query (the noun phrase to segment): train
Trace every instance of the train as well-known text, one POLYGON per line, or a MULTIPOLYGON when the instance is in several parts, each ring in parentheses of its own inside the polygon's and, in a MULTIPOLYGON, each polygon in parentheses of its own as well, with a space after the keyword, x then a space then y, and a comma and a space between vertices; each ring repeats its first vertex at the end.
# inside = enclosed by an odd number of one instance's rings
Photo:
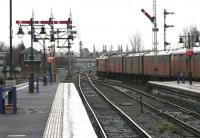
POLYGON ((138 80, 145 81, 154 80, 155 78, 159 80, 175 80, 180 73, 184 75, 187 80, 189 77, 190 72, 193 80, 200 80, 200 47, 193 47, 192 49, 182 48, 174 50, 164 51, 151 52, 135 53, 119 53, 115 52, 107 53, 102 55, 96 59, 96 72, 99 77, 105 77, 115 79, 138 80))

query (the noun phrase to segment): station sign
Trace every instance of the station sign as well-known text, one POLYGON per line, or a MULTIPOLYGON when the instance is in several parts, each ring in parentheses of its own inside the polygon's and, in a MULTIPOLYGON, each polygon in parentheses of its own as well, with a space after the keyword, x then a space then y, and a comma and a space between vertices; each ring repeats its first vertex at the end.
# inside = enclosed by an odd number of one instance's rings
POLYGON ((10 88, 15 86, 16 84, 16 80, 6 80, 5 82, 6 88, 10 88))
POLYGON ((48 63, 52 63, 54 59, 54 57, 47 57, 47 59, 48 63))

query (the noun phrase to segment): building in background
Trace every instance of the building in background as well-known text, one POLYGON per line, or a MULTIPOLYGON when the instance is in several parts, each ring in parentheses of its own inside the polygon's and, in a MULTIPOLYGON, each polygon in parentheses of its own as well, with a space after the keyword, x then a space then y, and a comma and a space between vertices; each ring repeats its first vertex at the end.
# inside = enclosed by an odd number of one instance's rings
POLYGON ((6 66, 7 66, 6 57, 7 59, 8 52, 0 52, 0 67, 2 67, 2 68, 6 66))
POLYGON ((93 48, 93 52, 90 52, 88 48, 84 48, 83 45, 82 41, 80 41, 79 44, 79 48, 80 56, 75 58, 75 64, 74 62, 76 69, 91 69, 96 67, 96 61, 97 53, 94 45, 93 48))
MULTIPOLYGON (((23 50, 20 53, 21 67, 23 75, 30 75, 31 69, 31 47, 28 48, 23 50)), ((38 51, 35 49, 33 49, 33 62, 34 74, 37 74, 42 73, 42 54, 38 51)))

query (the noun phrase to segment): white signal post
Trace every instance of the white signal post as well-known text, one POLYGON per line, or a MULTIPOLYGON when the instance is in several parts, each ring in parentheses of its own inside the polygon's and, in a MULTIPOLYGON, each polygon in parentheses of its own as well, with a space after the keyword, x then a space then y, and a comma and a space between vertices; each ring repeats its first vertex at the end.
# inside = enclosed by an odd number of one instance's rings
POLYGON ((153 25, 152 29, 153 35, 153 44, 154 58, 155 56, 154 61, 154 73, 156 77, 158 69, 157 60, 157 47, 158 43, 157 38, 157 33, 159 29, 157 27, 156 12, 156 0, 153 0, 153 16, 151 16, 143 9, 140 10, 146 15, 149 20, 150 20, 153 25))
POLYGON ((153 15, 154 19, 153 24, 153 31, 152 29, 153 33, 153 38, 154 52, 155 59, 154 62, 154 71, 156 77, 158 71, 157 58, 157 44, 158 46, 157 35, 158 30, 157 26, 156 11, 156 0, 153 0, 153 15))
MULTIPOLYGON (((54 35, 53 32, 53 25, 56 24, 66 24, 66 25, 68 24, 68 20, 55 21, 50 18, 52 20, 47 20, 35 21, 34 18, 31 18, 31 20, 18 20, 17 19, 16 24, 18 24, 20 27, 22 32, 22 30, 21 26, 31 26, 31 84, 30 82, 31 86, 29 91, 32 93, 34 92, 34 82, 33 67, 33 58, 32 60, 33 56, 33 40, 35 36, 34 37, 34 32, 35 30, 33 29, 35 25, 43 25, 47 24, 51 26, 51 31, 52 35, 54 35)), ((55 66, 56 65, 52 65, 56 62, 55 61, 51 64, 52 66, 53 70, 52 74, 53 72, 54 82, 55 80, 55 71, 54 73, 55 69, 54 70, 55 66)), ((60 38, 53 38, 54 40, 57 39, 62 39, 60 38)), ((55 56, 55 54, 52 55, 55 56)), ((50 39, 51 41, 51 38, 50 39)), ((55 48, 54 49, 55 51, 55 48)))

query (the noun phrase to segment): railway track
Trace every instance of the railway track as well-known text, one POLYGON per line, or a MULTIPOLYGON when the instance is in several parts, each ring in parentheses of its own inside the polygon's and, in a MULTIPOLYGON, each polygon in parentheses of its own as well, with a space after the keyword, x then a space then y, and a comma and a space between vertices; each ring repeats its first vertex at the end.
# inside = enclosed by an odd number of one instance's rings
POLYGON ((131 99, 143 104, 144 106, 149 108, 151 110, 157 114, 166 118, 174 123, 175 123, 184 129, 188 131, 194 135, 198 137, 200 137, 200 125, 198 125, 198 122, 200 122, 200 114, 197 113, 182 107, 169 102, 150 95, 138 90, 131 87, 126 86, 118 83, 119 84, 114 83, 106 82, 106 84, 102 84, 113 88, 117 91, 119 91, 119 86, 122 88, 126 89, 126 92, 124 92, 120 91, 123 94, 131 99), (142 96, 142 100, 140 99, 142 96), (117 88, 116 86, 117 84, 117 88))
POLYGON ((142 129, 129 117, 121 110, 115 105, 99 90, 95 87, 89 78, 89 77, 82 79, 81 79, 79 75, 79 84, 80 90, 89 107, 91 111, 95 117, 98 124, 99 132, 100 130, 101 137, 124 138, 140 138, 138 137, 145 138, 151 138, 151 136, 149 135, 142 129))

